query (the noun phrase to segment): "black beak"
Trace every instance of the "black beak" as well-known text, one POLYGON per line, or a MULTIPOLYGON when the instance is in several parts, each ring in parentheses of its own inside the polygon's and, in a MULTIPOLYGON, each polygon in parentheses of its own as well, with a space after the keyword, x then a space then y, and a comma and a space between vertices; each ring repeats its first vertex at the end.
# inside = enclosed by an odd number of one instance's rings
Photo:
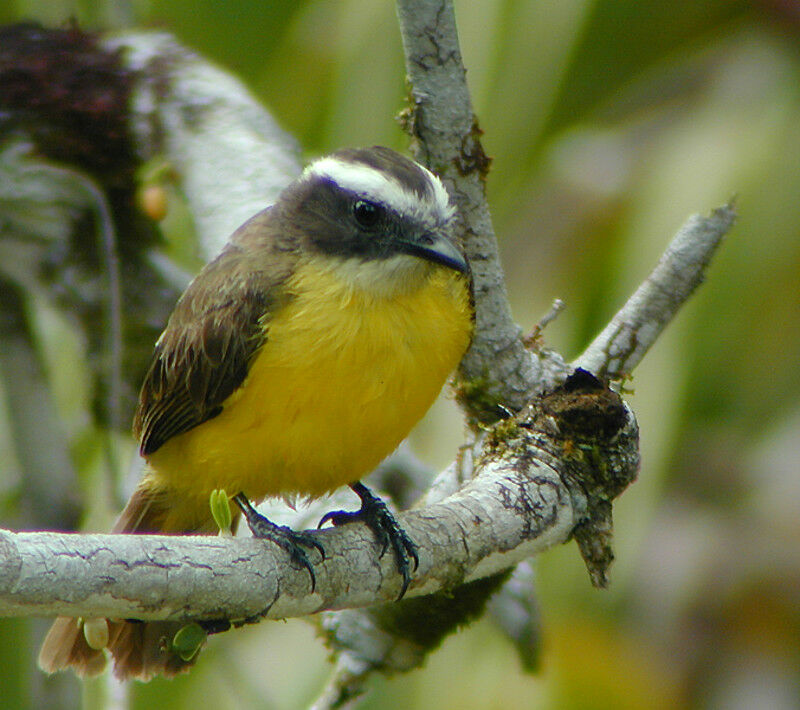
POLYGON ((397 243, 400 251, 421 258, 437 263, 462 273, 469 273, 469 267, 464 255, 459 247, 454 243, 450 237, 436 230, 420 232, 412 237, 399 239, 397 243))

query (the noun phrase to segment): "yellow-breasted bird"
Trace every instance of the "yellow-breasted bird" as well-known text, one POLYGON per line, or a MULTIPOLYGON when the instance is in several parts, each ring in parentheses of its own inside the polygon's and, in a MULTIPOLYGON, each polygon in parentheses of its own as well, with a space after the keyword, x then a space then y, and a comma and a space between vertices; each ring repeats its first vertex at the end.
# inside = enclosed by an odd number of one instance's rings
MULTIPOLYGON (((440 180, 427 169, 385 147, 342 150, 310 164, 271 207, 257 214, 236 231, 220 254, 199 273, 179 300, 157 344, 141 392, 133 427, 148 467, 114 528, 115 533, 216 533, 208 498, 215 488, 233 492, 255 535, 275 540, 315 577, 304 548, 324 550, 312 534, 279 527, 254 512, 248 501, 278 495, 319 496, 348 483, 363 502, 359 512, 333 512, 322 518, 337 524, 360 518, 372 528, 384 548, 392 548, 407 587, 417 549, 381 502, 358 481, 396 447, 427 410, 470 343, 473 321, 469 267, 453 233, 454 209, 440 180)), ((173 675, 190 665, 171 646, 178 622, 109 621, 109 648, 117 677, 147 679, 156 674, 173 675)), ((80 675, 98 674, 105 666, 105 652, 89 646, 79 620, 59 617, 41 647, 40 666, 50 672, 71 667, 80 675)))

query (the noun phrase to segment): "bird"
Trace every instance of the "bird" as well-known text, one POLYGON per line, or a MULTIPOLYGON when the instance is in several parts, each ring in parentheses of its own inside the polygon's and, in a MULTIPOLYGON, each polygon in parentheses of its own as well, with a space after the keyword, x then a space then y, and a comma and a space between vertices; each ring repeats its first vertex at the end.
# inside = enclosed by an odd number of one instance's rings
MULTIPOLYGON (((256 512, 252 504, 272 496, 318 497, 348 484, 362 501, 359 511, 331 511, 320 523, 367 522, 383 550, 391 547, 403 578, 401 596, 405 592, 417 554, 416 546, 384 505, 360 480, 391 453, 425 414, 470 345, 474 322, 471 269, 456 235, 457 211, 441 179, 422 165, 386 147, 344 148, 311 162, 273 203, 237 228, 219 254, 202 269, 180 297, 156 345, 141 390, 133 426, 145 464, 143 476, 112 530, 120 533, 213 534, 219 531, 208 506, 212 490, 232 492, 235 515, 243 514, 255 536, 273 540, 309 573, 312 591, 316 582, 310 557, 325 550, 313 533, 278 526, 256 512)), ((82 677, 102 672, 110 652, 117 678, 147 680, 156 675, 173 676, 188 669, 197 656, 186 660, 171 644, 180 623, 109 620, 100 641, 90 642, 81 620, 59 616, 42 644, 38 663, 47 673, 71 668, 82 677)))

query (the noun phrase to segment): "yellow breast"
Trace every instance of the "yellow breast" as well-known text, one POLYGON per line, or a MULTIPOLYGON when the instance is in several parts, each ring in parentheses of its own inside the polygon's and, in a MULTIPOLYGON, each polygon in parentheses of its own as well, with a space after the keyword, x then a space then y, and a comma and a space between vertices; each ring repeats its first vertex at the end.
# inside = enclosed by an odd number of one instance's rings
POLYGON ((298 269, 287 286, 292 300, 265 325, 266 341, 252 364, 245 383, 225 402, 221 415, 165 443, 149 460, 155 474, 171 486, 204 496, 216 487, 232 493, 242 491, 255 500, 271 495, 290 493, 319 495, 362 477, 388 455, 425 413, 468 346, 472 324, 466 277, 447 268, 424 264, 411 286, 388 293, 372 287, 364 288, 321 261, 298 269))

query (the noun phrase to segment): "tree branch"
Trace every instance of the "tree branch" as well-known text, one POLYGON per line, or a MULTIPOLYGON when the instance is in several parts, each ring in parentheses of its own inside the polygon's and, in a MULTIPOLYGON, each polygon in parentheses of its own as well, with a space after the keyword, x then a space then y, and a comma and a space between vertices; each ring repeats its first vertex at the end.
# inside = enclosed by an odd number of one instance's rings
POLYGON ((191 209, 203 257, 208 261, 220 250, 231 233, 254 214, 275 201, 278 193, 300 173, 299 150, 293 138, 280 129, 273 118, 240 81, 181 45, 171 36, 162 32, 130 31, 107 38, 103 43, 109 51, 123 50, 125 64, 137 77, 130 123, 136 139, 139 154, 145 158, 162 157, 172 166, 191 209))
POLYGON ((471 347, 460 364, 461 400, 471 415, 482 421, 497 421, 499 404, 516 412, 533 396, 565 374, 564 362, 553 353, 534 358, 524 347, 519 326, 512 319, 494 231, 485 193, 485 182, 491 161, 484 152, 480 140, 481 131, 473 112, 460 50, 452 0, 397 0, 397 8, 411 90, 411 103, 406 122, 417 158, 437 172, 452 189, 462 223, 464 244, 473 274, 476 316, 476 331, 471 347))
POLYGON ((707 266, 725 234, 732 228, 736 215, 733 204, 727 204, 715 210, 707 217, 693 215, 680 229, 651 273, 606 327, 573 363, 573 367, 582 367, 600 376, 615 380, 630 374, 678 311, 704 279, 707 266))
MULTIPOLYGON (((278 547, 267 541, 218 537, 130 535, 85 535, 0 532, 0 614, 7 616, 60 614, 69 616, 156 619, 274 619, 305 615, 324 610, 357 607, 395 599, 401 583, 394 558, 389 553, 378 561, 371 532, 362 523, 317 533, 326 548, 326 560, 315 560, 316 590, 312 595, 306 570, 293 568, 278 547)), ((568 384, 528 408, 523 417, 507 422, 485 441, 485 457, 472 481, 443 501, 401 515, 401 523, 419 547, 419 564, 408 597, 426 595, 501 572, 529 556, 566 540, 588 510, 597 461, 586 453, 591 450, 607 464, 605 481, 595 483, 611 498, 634 478, 638 465, 638 434, 634 418, 616 395, 595 382, 568 384)))

